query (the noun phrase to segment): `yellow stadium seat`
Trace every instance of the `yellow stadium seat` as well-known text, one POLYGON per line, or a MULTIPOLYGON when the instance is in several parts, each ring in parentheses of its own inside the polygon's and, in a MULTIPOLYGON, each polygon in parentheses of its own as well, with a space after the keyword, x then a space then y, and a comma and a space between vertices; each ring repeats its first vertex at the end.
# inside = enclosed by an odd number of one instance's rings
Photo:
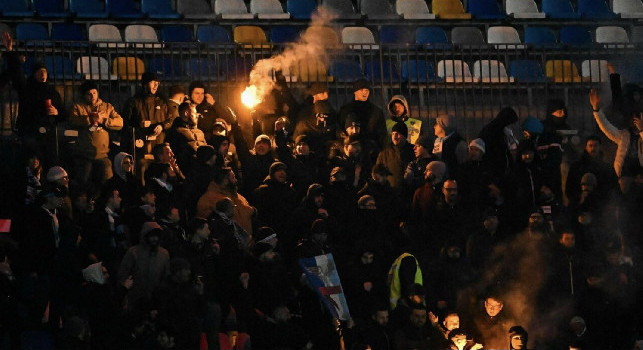
POLYGON ((313 58, 309 59, 303 60, 297 62, 290 67, 289 72, 291 78, 296 77, 298 81, 303 82, 333 82, 333 77, 328 75, 326 67, 323 62, 313 58))
POLYGON ((317 43, 319 41, 320 44, 327 48, 337 48, 341 46, 339 36, 337 32, 333 28, 326 26, 312 26, 308 27, 302 35, 302 40, 305 42, 313 42, 317 43))
POLYGON ((118 57, 113 60, 112 72, 117 75, 120 80, 133 80, 138 81, 141 77, 145 70, 145 66, 143 60, 139 58, 135 57, 118 57))
POLYGON ((258 26, 238 26, 234 28, 233 35, 233 39, 235 43, 240 44, 244 44, 244 47, 249 48, 254 48, 258 49, 263 48, 269 48, 273 46, 268 43, 266 34, 262 28, 258 26))
POLYGON ((432 0, 432 11, 438 18, 445 19, 471 19, 471 14, 465 12, 461 0, 432 0))
POLYGON ((545 67, 545 72, 546 76, 552 81, 558 83, 575 83, 582 82, 582 79, 575 64, 570 60, 547 60, 545 67))

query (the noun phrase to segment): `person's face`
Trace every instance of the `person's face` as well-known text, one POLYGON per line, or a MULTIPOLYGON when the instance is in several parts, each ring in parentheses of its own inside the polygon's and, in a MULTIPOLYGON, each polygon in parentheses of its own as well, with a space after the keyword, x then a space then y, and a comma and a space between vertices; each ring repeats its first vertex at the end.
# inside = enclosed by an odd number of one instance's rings
POLYGON ((308 144, 304 142, 300 142, 296 145, 296 149, 295 150, 298 155, 302 155, 305 156, 309 154, 310 152, 310 148, 308 144))
POLYGON ((457 198, 458 191, 457 190, 457 184, 453 181, 449 180, 444 183, 442 191, 446 202, 450 203, 454 202, 457 198))
POLYGON ((69 176, 64 176, 59 179, 55 181, 56 184, 60 186, 68 187, 69 183, 69 176))
POLYGON ((28 160, 28 165, 30 169, 35 170, 39 168, 40 166, 40 162, 39 158, 34 156, 28 160))
POLYGON ((353 124, 354 125, 348 126, 345 130, 346 134, 349 136, 357 134, 361 133, 360 132, 360 126, 357 126, 353 124))
POLYGON ((370 90, 366 88, 364 88, 354 92, 355 100, 358 101, 367 101, 370 94, 370 90))
POLYGON ((449 331, 460 327, 460 320, 458 315, 449 315, 444 319, 443 324, 445 328, 449 331))
POLYGON ((595 186, 593 184, 589 183, 581 183, 581 191, 584 192, 592 192, 594 190, 595 186))
POLYGON ((161 82, 154 80, 152 81, 151 81, 146 84, 146 88, 148 89, 149 93, 153 95, 156 94, 157 91, 161 82))
POLYGON ((591 157, 596 158, 600 156, 601 147, 600 143, 596 140, 588 140, 585 146, 585 150, 591 157))
POLYGON ((177 277, 178 281, 184 283, 190 281, 191 275, 191 270, 188 268, 183 268, 177 272, 177 277))
POLYGON ((286 170, 282 169, 281 169, 277 171, 276 171, 273 176, 276 181, 280 183, 285 183, 287 179, 287 174, 286 170))
POLYGON ((480 161, 482 158, 484 154, 479 148, 475 147, 469 147, 468 150, 469 158, 474 161, 480 161))
POLYGON ((529 150, 521 153, 521 158, 523 162, 529 164, 533 161, 534 157, 534 152, 530 150, 529 150))
POLYGON ((198 121, 198 114, 195 106, 191 106, 188 111, 187 114, 187 120, 191 122, 191 125, 197 125, 198 121))
POLYGON ((563 109, 559 109, 552 112, 552 115, 557 118, 563 118, 565 115, 565 110, 563 109))
POLYGON ((363 204, 363 208, 365 209, 372 210, 376 210, 377 208, 376 203, 374 199, 369 199, 363 204))
POLYGON ((200 228, 196 230, 196 234, 203 240, 205 240, 210 236, 211 232, 209 228, 209 225, 206 223, 200 228))
POLYGON ((176 208, 172 208, 169 213, 168 216, 169 221, 174 223, 178 223, 180 220, 180 213, 178 209, 176 208))
POLYGON ((388 322, 389 317, 389 313, 388 310, 378 310, 372 317, 377 324, 381 326, 386 326, 388 322))
POLYGON ((459 348, 457 349, 463 349, 467 342, 466 336, 462 334, 460 334, 452 337, 451 339, 455 346, 459 348))
POLYGON ((573 322, 575 323, 571 323, 570 325, 573 331, 576 335, 578 335, 582 334, 586 327, 585 323, 581 322, 573 322))
POLYGON ((435 123, 434 126, 434 134, 438 137, 444 137, 446 136, 446 132, 445 131, 439 123, 435 123))
POLYGON ((364 252, 360 258, 362 264, 364 265, 368 265, 373 263, 374 259, 374 254, 371 252, 364 252))
POLYGON ((324 196, 325 195, 321 194, 314 197, 314 203, 317 208, 321 208, 323 206, 324 200, 324 196))
POLYGON ((420 158, 424 156, 426 151, 428 151, 424 147, 418 144, 415 144, 413 148, 415 157, 419 159, 420 158))
POLYGON ((149 192, 149 193, 144 194, 141 199, 143 203, 144 204, 153 205, 155 204, 156 196, 153 192, 149 192))
POLYGON ((497 229, 499 223, 498 218, 497 216, 489 216, 484 219, 483 224, 486 230, 491 232, 495 232, 497 229))
POLYGON ((257 155, 265 155, 270 151, 271 147, 269 143, 264 141, 259 141, 261 142, 256 143, 254 148, 257 155))
POLYGON ((355 144, 352 144, 345 146, 344 149, 346 156, 350 157, 351 158, 356 158, 361 152, 361 145, 355 144))
POLYGON ((403 134, 400 133, 396 131, 393 131, 391 135, 391 139, 393 144, 397 146, 398 145, 404 144, 404 141, 406 141, 406 139, 403 134))
POLYGON ((424 175, 424 179, 428 182, 432 184, 433 184, 437 181, 438 181, 437 177, 428 166, 425 169, 424 175))
POLYGON ((191 99, 194 103, 198 105, 202 103, 205 97, 205 90, 202 88, 197 88, 199 87, 195 88, 194 88, 191 94, 191 99))
POLYGON ((220 145, 218 151, 220 155, 224 156, 228 154, 230 144, 228 140, 224 140, 220 145))
POLYGON ((146 236, 146 241, 150 247, 158 247, 160 244, 160 237, 156 234, 148 234, 150 235, 146 236))
POLYGON ((132 173, 133 171, 133 166, 132 159, 128 157, 124 157, 126 158, 123 158, 121 165, 122 172, 126 174, 127 173, 132 173))
POLYGON ((419 309, 413 309, 410 317, 411 323, 415 326, 419 328, 424 326, 426 323, 427 318, 427 314, 425 310, 419 309))
POLYGON ((562 246, 566 248, 570 249, 575 247, 575 235, 572 233, 563 233, 561 236, 559 241, 562 246))
POLYGON ((494 317, 498 315, 501 311, 503 307, 503 303, 493 298, 487 298, 485 301, 485 308, 486 312, 490 317, 494 317))
POLYGON ((392 110, 395 116, 401 116, 405 113, 405 109, 404 105, 400 102, 394 102, 392 110))
POLYGON ((34 72, 33 76, 36 81, 39 82, 44 83, 47 81, 48 73, 45 67, 40 69, 34 72))
POLYGON ((84 97, 87 103, 91 105, 95 105, 98 101, 99 96, 98 93, 97 89, 90 89, 85 93, 84 97))
POLYGON ((235 173, 233 171, 229 171, 228 178, 229 183, 233 184, 237 184, 237 181, 235 173))
POLYGON ((160 160, 163 163, 169 163, 174 156, 175 156, 170 146, 168 145, 166 145, 163 149, 163 151, 161 155, 160 160))
POLYGON ((511 339, 511 347, 514 349, 523 349, 524 345, 524 337, 521 335, 513 335, 511 339))
POLYGON ((372 179, 376 182, 383 185, 384 184, 387 182, 387 177, 384 175, 377 173, 372 173, 372 179))

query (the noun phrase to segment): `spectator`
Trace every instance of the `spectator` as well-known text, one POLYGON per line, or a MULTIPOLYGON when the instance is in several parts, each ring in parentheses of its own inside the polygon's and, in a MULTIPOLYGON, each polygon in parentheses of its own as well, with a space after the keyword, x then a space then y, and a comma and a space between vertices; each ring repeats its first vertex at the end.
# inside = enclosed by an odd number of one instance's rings
POLYGON ((124 152, 120 152, 114 157, 113 168, 113 177, 106 182, 104 186, 106 188, 110 188, 119 191, 123 200, 123 208, 128 208, 136 204, 138 194, 140 185, 134 176, 134 162, 133 157, 129 154, 124 152))
POLYGON ((288 170, 285 164, 281 162, 274 162, 270 167, 269 175, 264 180, 263 184, 255 189, 253 195, 253 203, 257 209, 258 214, 257 219, 260 225, 266 225, 271 227, 280 233, 285 232, 289 217, 296 206, 296 194, 288 180, 288 170))
POLYGON ((168 107, 168 112, 170 120, 169 122, 171 126, 173 122, 179 115, 179 106, 186 101, 189 97, 185 94, 185 90, 183 85, 172 85, 169 90, 169 94, 167 103, 168 107))
POLYGON ((404 180, 412 193, 424 183, 424 172, 428 163, 435 159, 431 153, 433 144, 428 136, 418 137, 413 147, 415 159, 408 164, 404 173, 404 180))
POLYGON ((437 117, 434 126, 434 131, 436 138, 434 142, 432 154, 439 160, 443 161, 447 166, 450 176, 457 177, 458 166, 463 163, 468 159, 467 144, 462 138, 456 130, 455 117, 451 115, 444 114, 437 117))
POLYGON ((489 163, 490 168, 494 171, 495 178, 503 179, 514 169, 514 160, 511 154, 511 150, 518 146, 512 133, 511 134, 509 127, 519 119, 516 113, 512 108, 507 107, 501 110, 493 120, 484 126, 480 132, 478 137, 484 141, 486 150, 485 155, 489 163))
POLYGON ((403 183, 404 172, 407 166, 414 158, 413 146, 407 141, 408 131, 406 124, 402 122, 398 122, 392 126, 391 143, 385 148, 380 153, 377 159, 376 165, 384 165, 391 173, 387 178, 390 185, 395 189, 399 190, 403 183))
POLYGON ((217 118, 222 118, 229 123, 233 120, 229 115, 229 113, 221 104, 217 102, 211 94, 206 92, 206 87, 204 83, 200 81, 193 81, 190 85, 188 89, 189 96, 192 103, 196 105, 196 112, 202 116, 198 121, 198 129, 203 131, 206 139, 208 140, 212 137, 217 118))
POLYGON ((361 127, 361 135, 366 138, 376 142, 380 150, 386 143, 386 122, 382 110, 368 100, 370 93, 368 82, 364 79, 359 79, 353 83, 353 88, 354 100, 342 106, 339 112, 339 125, 345 125, 350 112, 354 114, 361 127))
POLYGON ((262 134, 255 139, 254 148, 251 153, 245 145, 239 145, 238 151, 242 167, 241 169, 242 177, 242 188, 241 192, 246 195, 250 196, 255 189, 260 186, 263 181, 269 174, 269 170, 271 165, 275 160, 272 154, 272 142, 269 136, 262 134))
MULTIPOLYGON (((507 346, 506 341, 506 335, 509 329, 509 323, 503 312, 504 303, 500 297, 493 295, 488 295, 484 301, 484 312, 479 312, 477 316, 474 317, 474 324, 476 328, 476 334, 478 335, 473 337, 478 341, 478 340, 486 347, 490 349, 501 349, 507 346)), ((454 334, 452 330, 452 335, 454 334)))
POLYGON ((403 95, 394 95, 388 103, 388 111, 390 116, 386 121, 386 125, 389 135, 391 134, 393 125, 399 122, 405 123, 408 129, 408 134, 407 141, 412 144, 416 144, 417 141, 422 133, 422 121, 414 118, 410 118, 410 114, 408 102, 403 95))
POLYGON ((331 105, 328 100, 328 88, 326 84, 320 83, 313 83, 309 89, 309 93, 312 97, 312 105, 305 105, 300 109, 298 119, 293 136, 296 138, 301 135, 307 135, 309 145, 313 152, 317 154, 324 155, 328 154, 329 144, 336 137, 337 129, 337 114, 331 105))
POLYGON ((415 304, 413 308, 408 320, 405 321, 405 325, 395 333, 394 339, 395 349, 402 350, 412 350, 410 349, 424 350, 433 349, 438 336, 433 329, 427 322, 427 311, 425 306, 421 304, 415 304))
POLYGON ((522 327, 518 325, 512 326, 509 330, 509 349, 528 349, 527 342, 528 344, 528 334, 526 330, 522 327))
POLYGON ((198 115, 194 106, 186 102, 179 106, 179 116, 175 119, 171 128, 167 133, 167 140, 175 154, 176 158, 176 162, 180 168, 189 169, 193 166, 197 149, 201 146, 207 145, 203 132, 197 128, 198 115))
POLYGON ((584 149, 580 159, 570 165, 565 187, 565 191, 567 198, 571 201, 576 201, 579 195, 581 177, 586 173, 592 173, 597 177, 597 181, 600 186, 596 189, 602 201, 609 199, 609 193, 616 189, 617 183, 617 177, 612 167, 602 160, 601 142, 600 138, 593 136, 589 136, 586 141, 584 149))

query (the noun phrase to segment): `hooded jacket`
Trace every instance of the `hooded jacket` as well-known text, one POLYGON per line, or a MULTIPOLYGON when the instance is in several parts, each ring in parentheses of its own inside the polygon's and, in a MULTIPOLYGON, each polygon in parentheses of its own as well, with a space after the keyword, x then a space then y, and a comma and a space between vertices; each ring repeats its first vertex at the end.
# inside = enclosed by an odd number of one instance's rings
POLYGON ((255 210, 243 196, 239 194, 221 186, 214 181, 212 181, 208 186, 207 191, 202 195, 197 204, 197 217, 207 218, 214 213, 217 202, 225 198, 229 198, 235 203, 233 220, 237 222, 249 235, 252 235, 252 220, 255 210))
POLYGON ((496 176, 501 177, 509 173, 514 168, 514 162, 511 156, 509 148, 505 139, 504 129, 518 120, 518 116, 514 110, 508 107, 501 110, 493 120, 483 127, 479 134, 479 138, 484 140, 486 147, 485 157, 489 163, 489 168, 494 170, 496 176))
POLYGON ((389 113, 389 117, 386 121, 386 127, 389 137, 392 132, 392 127, 398 122, 404 122, 408 128, 408 132, 407 141, 413 145, 417 140, 421 134, 422 122, 421 120, 409 117, 409 107, 408 103, 406 99, 403 95, 394 95, 389 102, 387 106, 389 113), (403 115, 399 117, 395 116, 393 110, 393 106, 395 102, 400 102, 404 105, 405 111, 403 115))
POLYGON ((166 138, 175 155, 180 168, 185 169, 190 169, 192 166, 195 154, 198 147, 206 145, 204 133, 195 126, 191 126, 188 122, 179 117, 174 120, 172 127, 167 133, 166 138))
POLYGON ((69 122, 71 127, 77 129, 79 133, 76 143, 76 150, 78 155, 83 158, 90 160, 107 158, 109 150, 110 136, 109 131, 117 131, 123 129, 123 119, 115 110, 111 104, 105 102, 99 98, 95 106, 92 106, 86 103, 77 103, 72 107, 72 111, 69 122), (92 127, 89 115, 95 109, 101 119, 97 128, 92 127))

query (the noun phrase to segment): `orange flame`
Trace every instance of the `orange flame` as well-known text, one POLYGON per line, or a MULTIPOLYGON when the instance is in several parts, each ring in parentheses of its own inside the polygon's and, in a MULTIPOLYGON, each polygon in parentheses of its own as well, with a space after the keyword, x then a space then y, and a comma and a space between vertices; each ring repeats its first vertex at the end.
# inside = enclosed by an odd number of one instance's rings
POLYGON ((247 107, 251 109, 261 102, 261 99, 258 93, 258 90, 256 86, 252 85, 250 85, 242 92, 241 96, 241 100, 243 104, 247 107))

